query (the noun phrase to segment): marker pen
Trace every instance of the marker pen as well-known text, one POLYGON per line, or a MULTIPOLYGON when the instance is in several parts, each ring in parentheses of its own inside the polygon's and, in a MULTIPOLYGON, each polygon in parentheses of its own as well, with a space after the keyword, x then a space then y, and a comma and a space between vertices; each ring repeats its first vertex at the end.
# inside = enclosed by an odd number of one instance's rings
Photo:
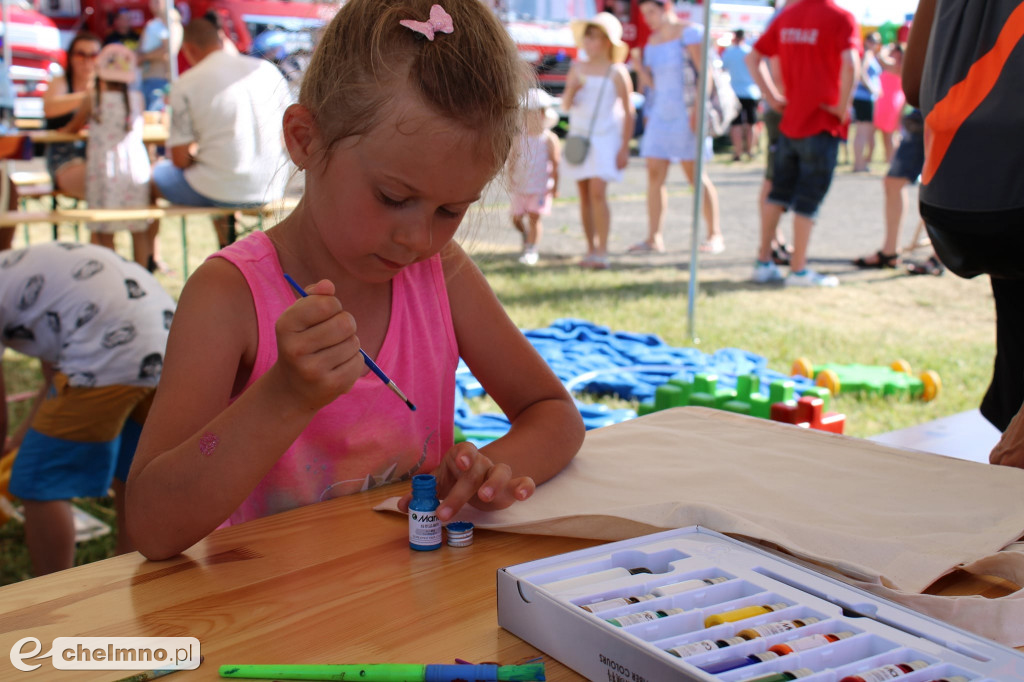
POLYGON ((645 611, 629 614, 606 620, 610 623, 618 627, 625 627, 641 623, 655 621, 659 619, 684 612, 684 609, 678 608, 672 608, 663 610, 649 611, 645 611))
POLYGON ((696 642, 688 643, 667 649, 668 652, 681 658, 686 658, 733 645, 743 643, 748 640, 738 636, 730 638, 717 640, 703 640, 696 642))
POLYGON ((796 679, 810 676, 814 674, 813 670, 806 668, 801 668, 790 671, 783 671, 769 674, 746 680, 744 682, 787 682, 796 679))
POLYGON ((922 660, 919 660, 908 663, 891 664, 872 669, 856 675, 847 676, 841 679, 840 682, 884 682, 913 672, 928 666, 927 662, 922 660))
POLYGON ((781 655, 785 655, 816 648, 853 636, 854 632, 845 631, 844 632, 824 634, 816 634, 796 639, 769 647, 767 651, 781 655))
POLYGON ((664 597, 726 581, 726 577, 715 577, 717 578, 690 580, 659 587, 644 595, 614 598, 580 606, 582 608, 595 614, 623 606, 660 597, 664 597))
POLYGON ((749 655, 744 657, 728 659, 705 665, 698 665, 703 670, 712 674, 718 674, 743 667, 773 660, 781 657, 781 655, 770 651, 766 651, 761 653, 749 655))
POLYGON ((749 606, 709 616, 705 618, 704 624, 705 628, 708 628, 728 622, 732 622, 780 610, 791 606, 786 603, 776 603, 769 605, 759 605, 749 606))
POLYGON ((621 567, 616 567, 605 570, 547 583, 540 585, 545 589, 552 592, 566 592, 579 587, 637 574, 652 574, 651 570, 644 567, 629 568, 621 567))
POLYGON ((820 620, 815 617, 805 617, 807 618, 776 621, 740 630, 737 635, 748 640, 760 637, 765 637, 786 632, 818 622, 820 620))

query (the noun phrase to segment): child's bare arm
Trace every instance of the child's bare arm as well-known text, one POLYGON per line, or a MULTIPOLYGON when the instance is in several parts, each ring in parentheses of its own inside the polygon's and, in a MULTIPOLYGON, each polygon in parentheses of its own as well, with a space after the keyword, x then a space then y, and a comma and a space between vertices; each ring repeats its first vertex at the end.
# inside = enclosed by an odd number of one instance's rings
POLYGON ((566 79, 566 84, 562 96, 562 100, 561 107, 563 111, 568 111, 573 105, 575 95, 582 85, 581 76, 575 61, 570 66, 566 79))
POLYGON ((438 472, 439 484, 444 501, 438 511, 441 518, 448 519, 467 502, 484 509, 502 508, 530 496, 536 484, 546 481, 563 469, 577 452, 583 439, 584 429, 578 410, 558 379, 509 318, 477 267, 453 241, 446 249, 444 260, 454 325, 460 353, 487 392, 498 404, 513 423, 508 434, 479 450, 468 444, 460 444, 447 454, 438 472))
POLYGON ((71 120, 60 131, 65 132, 75 133, 84 128, 92 114, 93 105, 93 101, 91 97, 86 97, 83 101, 82 105, 78 108, 71 120))
POLYGON ((617 96, 621 99, 625 114, 623 123, 622 142, 617 157, 617 165, 619 169, 624 169, 628 163, 629 153, 629 145, 635 129, 635 109, 633 105, 631 96, 632 90, 632 83, 628 73, 623 65, 617 65, 614 74, 617 96))
POLYGON ((240 273, 226 261, 214 260, 197 270, 185 287, 173 322, 161 382, 129 475, 127 497, 129 530, 142 554, 156 560, 180 553, 212 531, 235 510, 303 430, 320 407, 348 389, 363 370, 351 316, 342 312, 329 283, 330 295, 312 295, 291 306, 278 322, 279 361, 229 405, 231 396, 241 390, 239 370, 253 361, 257 326, 250 293, 240 273))
POLYGON ((546 133, 546 139, 549 158, 552 165, 552 172, 553 186, 552 195, 558 197, 559 175, 559 166, 561 158, 560 144, 557 135, 549 129, 546 133))

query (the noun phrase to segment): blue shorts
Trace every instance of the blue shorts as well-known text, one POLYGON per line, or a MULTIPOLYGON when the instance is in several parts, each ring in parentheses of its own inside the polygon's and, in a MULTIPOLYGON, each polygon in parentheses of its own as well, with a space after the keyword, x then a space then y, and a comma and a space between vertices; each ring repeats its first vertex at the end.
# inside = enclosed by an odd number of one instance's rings
POLYGON ((922 171, 924 162, 924 148, 923 133, 905 133, 896 150, 887 173, 888 177, 908 179, 911 184, 916 183, 922 171))
POLYGON ((796 214, 814 219, 831 183, 837 159, 839 139, 827 133, 821 133, 810 137, 793 139, 781 133, 775 154, 772 183, 772 188, 768 196, 769 202, 791 209, 796 214))
POLYGON ((50 391, 40 406, 14 460, 9 487, 10 492, 19 498, 38 501, 65 500, 77 497, 102 497, 107 495, 112 479, 126 480, 146 416, 156 388, 135 386, 69 387, 66 376, 58 374, 50 391))
POLYGON ((171 161, 164 159, 155 164, 152 169, 152 180, 164 198, 174 204, 190 206, 236 208, 253 208, 261 206, 261 202, 224 202, 207 197, 196 191, 187 181, 184 175, 184 170, 175 166, 171 161))

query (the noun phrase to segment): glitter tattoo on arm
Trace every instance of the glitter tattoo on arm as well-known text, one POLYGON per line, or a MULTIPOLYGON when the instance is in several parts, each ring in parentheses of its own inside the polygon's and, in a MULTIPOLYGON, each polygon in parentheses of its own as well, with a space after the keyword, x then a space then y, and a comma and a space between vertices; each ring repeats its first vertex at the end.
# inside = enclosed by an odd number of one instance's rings
POLYGON ((199 450, 202 455, 207 457, 213 455, 219 444, 219 437, 212 433, 206 431, 199 439, 199 450))

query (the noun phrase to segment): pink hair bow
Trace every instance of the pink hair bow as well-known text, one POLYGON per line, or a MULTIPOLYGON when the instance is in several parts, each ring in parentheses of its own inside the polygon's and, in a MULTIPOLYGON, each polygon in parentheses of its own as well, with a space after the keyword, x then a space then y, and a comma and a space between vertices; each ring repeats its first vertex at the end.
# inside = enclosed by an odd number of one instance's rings
POLYGON ((454 31, 452 18, 438 3, 431 6, 429 18, 427 22, 421 22, 413 20, 401 20, 399 24, 425 36, 428 40, 433 41, 435 36, 435 32, 450 33, 454 31))

